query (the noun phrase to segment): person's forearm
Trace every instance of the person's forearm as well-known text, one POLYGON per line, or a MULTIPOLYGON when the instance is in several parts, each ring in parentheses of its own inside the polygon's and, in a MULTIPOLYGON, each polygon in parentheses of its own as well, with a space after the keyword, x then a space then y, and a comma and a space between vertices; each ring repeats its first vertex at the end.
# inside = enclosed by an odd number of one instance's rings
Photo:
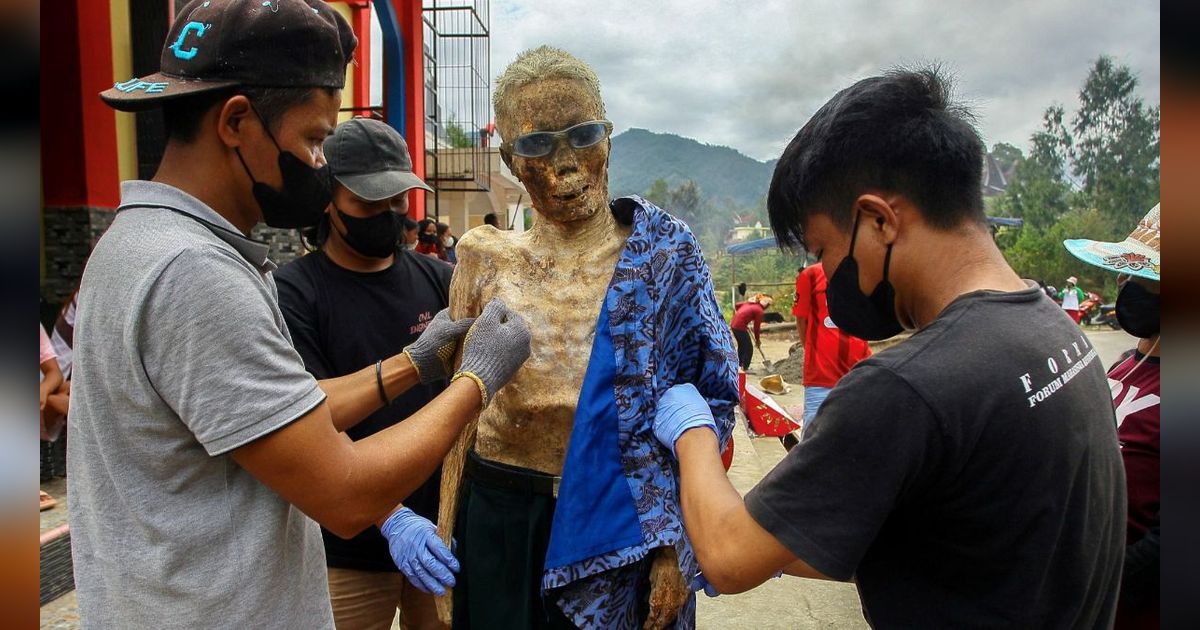
POLYGON ((52 358, 40 364, 40 368, 43 374, 43 377, 40 383, 40 397, 43 401, 51 394, 58 390, 63 384, 63 376, 57 364, 57 359, 52 358))
MULTIPOLYGON (((383 401, 380 397, 375 365, 371 365, 345 376, 322 380, 318 383, 327 396, 327 403, 334 426, 340 432, 349 429, 383 406, 383 401)), ((382 362, 381 371, 385 394, 390 401, 420 382, 419 375, 406 355, 398 354, 382 362)))
POLYGON ((382 528, 386 521, 396 512, 404 508, 403 504, 397 504, 393 509, 389 510, 380 518, 375 521, 375 526, 381 528, 382 528))
POLYGON ((724 593, 740 592, 761 583, 770 577, 770 573, 745 566, 740 562, 741 542, 737 535, 737 517, 746 510, 742 497, 729 481, 720 458, 717 436, 711 429, 701 428, 686 431, 675 444, 680 469, 681 503, 686 530, 696 552, 697 559, 708 579, 714 584, 720 583, 724 593))
POLYGON ((796 325, 799 339, 799 343, 802 348, 804 346, 805 338, 805 332, 807 325, 807 318, 803 317, 796 317, 796 325))
POLYGON ((360 516, 358 524, 365 527, 372 523, 379 523, 395 510, 400 502, 424 483, 436 470, 466 424, 478 414, 481 406, 481 391, 471 379, 462 379, 453 383, 441 394, 414 415, 385 430, 353 443, 352 463, 343 482, 347 506, 353 503, 360 516))

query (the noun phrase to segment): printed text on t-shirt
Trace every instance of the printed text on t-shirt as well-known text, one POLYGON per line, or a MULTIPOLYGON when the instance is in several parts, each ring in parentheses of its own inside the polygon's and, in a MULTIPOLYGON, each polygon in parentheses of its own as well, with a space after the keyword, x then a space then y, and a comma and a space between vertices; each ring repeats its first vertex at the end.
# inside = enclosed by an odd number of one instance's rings
POLYGON ((1095 349, 1091 348, 1085 335, 1080 335, 1080 341, 1071 343, 1070 348, 1061 348, 1062 365, 1057 355, 1050 355, 1046 361, 1047 377, 1053 378, 1040 388, 1035 389, 1033 382, 1033 376, 1028 372, 1020 376, 1019 380, 1027 396, 1030 409, 1052 396, 1092 362, 1097 357, 1095 349), (1062 366, 1069 366, 1064 371, 1062 366))
POLYGON ((416 335, 422 333, 427 327, 433 316, 429 311, 425 311, 418 316, 418 323, 410 326, 409 333, 416 335))

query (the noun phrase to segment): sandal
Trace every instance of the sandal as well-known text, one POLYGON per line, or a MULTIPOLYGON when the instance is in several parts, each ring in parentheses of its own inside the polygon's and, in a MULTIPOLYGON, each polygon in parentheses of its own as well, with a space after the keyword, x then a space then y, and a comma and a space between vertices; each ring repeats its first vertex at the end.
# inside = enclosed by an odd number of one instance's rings
POLYGON ((43 491, 39 491, 40 495, 40 511, 44 511, 53 508, 58 504, 57 500, 47 493, 43 491))

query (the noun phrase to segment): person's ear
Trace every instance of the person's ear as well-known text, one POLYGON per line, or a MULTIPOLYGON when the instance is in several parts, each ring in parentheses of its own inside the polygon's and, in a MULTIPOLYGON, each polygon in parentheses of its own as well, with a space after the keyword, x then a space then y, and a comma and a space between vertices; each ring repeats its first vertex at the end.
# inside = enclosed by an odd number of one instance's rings
POLYGON ((895 204, 896 198, 889 199, 875 194, 862 194, 855 201, 855 210, 861 214, 860 223, 868 224, 871 232, 877 234, 884 245, 892 244, 896 239, 900 227, 901 215, 895 204))
POLYGON ((227 99, 219 108, 217 119, 218 134, 223 144, 230 149, 242 146, 245 142, 250 127, 262 123, 250 122, 258 120, 247 97, 239 94, 227 99))

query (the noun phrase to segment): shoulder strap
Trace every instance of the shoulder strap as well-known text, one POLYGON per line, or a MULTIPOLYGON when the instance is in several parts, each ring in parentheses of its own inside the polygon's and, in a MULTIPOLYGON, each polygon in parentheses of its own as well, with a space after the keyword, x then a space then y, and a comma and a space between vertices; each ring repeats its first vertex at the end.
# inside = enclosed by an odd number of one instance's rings
POLYGON ((243 239, 253 240, 265 244, 265 242, 254 239, 250 239, 245 235, 237 231, 229 229, 193 215, 177 208, 161 204, 136 204, 130 204, 122 205, 116 208, 116 212, 120 212, 127 209, 144 208, 153 208, 164 209, 175 213, 197 222, 203 225, 212 231, 218 231, 233 235, 243 239))

